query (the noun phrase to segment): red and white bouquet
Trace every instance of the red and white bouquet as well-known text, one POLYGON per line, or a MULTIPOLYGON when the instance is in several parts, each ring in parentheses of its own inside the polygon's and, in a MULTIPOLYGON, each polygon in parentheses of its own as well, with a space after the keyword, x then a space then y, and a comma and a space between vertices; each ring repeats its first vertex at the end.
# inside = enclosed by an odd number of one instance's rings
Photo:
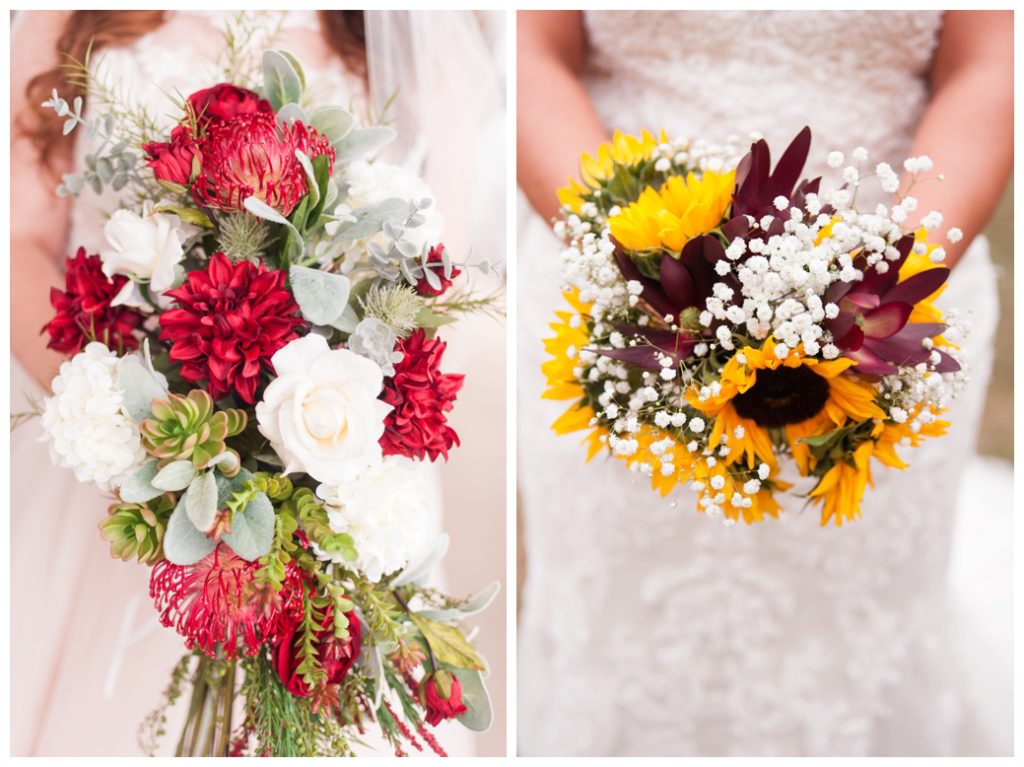
MULTIPOLYGON (((66 284, 50 292, 55 315, 45 328, 51 347, 67 355, 41 416, 54 463, 114 494, 114 501, 99 528, 114 556, 151 567, 150 593, 162 623, 180 633, 189 651, 176 669, 166 696, 171 703, 191 689, 187 722, 177 754, 340 755, 374 722, 395 751, 441 747, 427 727, 451 718, 480 731, 492 718, 483 679, 487 668, 459 626, 493 599, 497 582, 473 599, 454 599, 424 584, 447 547, 447 537, 430 538, 433 503, 420 464, 446 456, 460 441, 448 421, 464 376, 443 371, 445 346, 436 330, 480 302, 452 284, 469 265, 455 263, 439 240, 440 224, 425 184, 406 170, 374 161, 375 151, 396 136, 386 125, 362 126, 342 107, 309 105, 300 64, 287 52, 267 51, 254 82, 221 82, 176 103, 180 118, 167 135, 158 131, 151 116, 114 108, 85 119, 80 98, 69 104, 55 92, 46 105, 66 120, 65 134, 83 123, 100 149, 86 156, 83 173, 64 177, 58 195, 113 189, 121 198, 104 227, 109 248, 93 255, 80 248, 66 263, 66 284), (380 180, 398 174, 414 198, 392 195, 380 180)), ((155 734, 163 734, 163 709, 148 721, 155 734)))

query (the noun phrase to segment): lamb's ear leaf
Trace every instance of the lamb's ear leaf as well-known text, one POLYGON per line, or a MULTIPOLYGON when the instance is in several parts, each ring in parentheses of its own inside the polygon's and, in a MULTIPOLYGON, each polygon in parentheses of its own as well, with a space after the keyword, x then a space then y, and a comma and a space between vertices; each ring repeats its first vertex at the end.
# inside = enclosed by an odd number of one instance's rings
POLYGON ((327 326, 338 320, 348 305, 351 287, 350 279, 343 275, 330 273, 323 270, 295 265, 289 268, 289 278, 292 291, 304 318, 315 325, 327 326))
POLYGON ((284 105, 300 101, 303 88, 302 79, 289 59, 290 57, 278 51, 270 50, 264 52, 262 59, 265 95, 275 112, 281 109, 284 105))
POLYGON ((146 462, 133 473, 126 478, 118 489, 118 494, 122 501, 129 503, 143 503, 161 495, 164 491, 152 485, 152 481, 158 473, 158 463, 155 458, 146 462))
POLYGON ((382 230, 383 225, 387 221, 400 218, 404 220, 409 210, 408 202, 399 198, 390 198, 355 210, 351 213, 356 219, 354 223, 342 224, 334 239, 345 240, 358 240, 373 236, 382 230))
POLYGON ((152 417, 151 405, 154 400, 166 398, 167 394, 166 384, 148 370, 141 356, 133 354, 121 359, 118 364, 117 373, 117 384, 122 393, 124 411, 137 423, 152 417))
POLYGON ((189 565, 197 562, 214 550, 216 543, 198 530, 188 517, 183 497, 169 519, 163 543, 164 553, 169 562, 179 565, 189 565))
POLYGON ((334 147, 350 133, 355 122, 353 115, 349 112, 339 107, 323 107, 313 111, 310 117, 309 124, 325 135, 334 147))
POLYGON ((184 497, 187 514, 194 525, 200 532, 207 533, 212 529, 216 521, 218 506, 218 497, 217 486, 213 471, 207 471, 194 478, 185 493, 184 497))
POLYGON ((232 520, 230 531, 223 534, 222 539, 237 555, 249 561, 258 559, 270 551, 274 532, 274 512, 273 507, 267 495, 261 492, 256 495, 241 512, 235 514, 232 520))
POLYGON ((197 472, 189 460, 176 460, 168 464, 157 472, 151 481, 153 486, 163 491, 175 492, 186 489, 196 476, 197 472))
POLYGON ((489 729, 493 720, 493 713, 489 695, 483 680, 482 671, 456 668, 450 670, 460 681, 462 701, 468 710, 456 718, 468 729, 475 732, 483 732, 489 729))
POLYGON ((336 153, 336 161, 341 162, 349 161, 371 153, 394 140, 398 134, 391 126, 372 126, 355 130, 351 132, 335 145, 336 153))

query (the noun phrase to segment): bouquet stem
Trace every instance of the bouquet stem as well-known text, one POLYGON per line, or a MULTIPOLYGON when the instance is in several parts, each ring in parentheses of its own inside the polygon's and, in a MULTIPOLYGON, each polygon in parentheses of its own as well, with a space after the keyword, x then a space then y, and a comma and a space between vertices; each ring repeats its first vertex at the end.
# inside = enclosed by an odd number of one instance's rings
POLYGON ((193 690, 186 721, 175 752, 175 756, 226 756, 230 747, 232 719, 232 710, 236 692, 236 676, 237 660, 212 659, 198 654, 198 662, 193 679, 193 690))

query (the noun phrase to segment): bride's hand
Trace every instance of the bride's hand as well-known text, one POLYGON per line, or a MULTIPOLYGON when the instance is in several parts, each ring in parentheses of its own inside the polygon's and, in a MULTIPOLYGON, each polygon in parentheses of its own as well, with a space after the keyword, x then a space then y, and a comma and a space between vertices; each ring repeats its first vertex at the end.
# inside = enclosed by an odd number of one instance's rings
POLYGON ((61 263, 65 254, 71 201, 55 197, 54 190, 62 174, 71 170, 70 139, 57 149, 52 169, 41 166, 38 149, 18 129, 16 124, 21 114, 40 105, 28 103, 26 87, 33 77, 57 64, 57 40, 66 18, 65 12, 39 12, 19 15, 12 37, 11 105, 12 109, 11 172, 11 350, 34 379, 47 389, 64 356, 48 349, 40 330, 54 315, 49 302, 50 288, 64 285, 61 263))
POLYGON ((933 160, 935 170, 929 179, 915 185, 911 194, 919 200, 915 215, 919 219, 933 209, 945 215, 939 236, 930 239, 945 248, 947 265, 954 266, 973 238, 982 231, 994 211, 1005 188, 1013 159, 1013 13, 1009 11, 947 11, 930 73, 932 97, 915 134, 912 156, 927 155, 933 160), (950 227, 960 228, 965 236, 957 243, 951 243, 943 236, 950 227), (941 182, 935 177, 938 172, 945 176, 941 182))
POLYGON ((581 153, 593 150, 608 137, 580 77, 585 61, 586 40, 581 11, 538 12, 520 11, 517 16, 518 35, 517 52, 517 170, 518 182, 534 209, 545 218, 554 218, 559 212, 555 191, 578 173, 578 160, 581 153))

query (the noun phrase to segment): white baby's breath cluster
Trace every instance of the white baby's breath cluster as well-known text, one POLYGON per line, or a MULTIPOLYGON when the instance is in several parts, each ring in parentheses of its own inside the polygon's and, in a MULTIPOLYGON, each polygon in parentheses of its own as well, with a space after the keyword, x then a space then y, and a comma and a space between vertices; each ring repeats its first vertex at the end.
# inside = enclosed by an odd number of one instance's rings
MULTIPOLYGON (((729 440, 743 436, 725 434, 714 451, 707 446, 711 425, 686 401, 685 392, 696 381, 714 379, 720 367, 743 343, 758 346, 772 335, 778 358, 785 359, 799 348, 804 355, 829 360, 842 355, 827 325, 841 310, 825 296, 833 282, 859 282, 866 275, 854 262, 854 255, 863 254, 863 267, 885 274, 900 257, 897 245, 919 203, 909 192, 919 178, 933 169, 929 157, 909 158, 903 165, 912 182, 902 191, 899 174, 884 161, 869 167, 867 150, 860 146, 851 153, 851 165, 841 151, 828 154, 828 165, 840 171, 843 185, 806 195, 802 211, 781 195, 773 201, 774 213, 749 222, 752 234, 730 242, 714 271, 721 278, 688 333, 704 329, 705 336, 694 348, 692 357, 679 364, 669 355, 660 355, 660 370, 642 372, 618 360, 583 349, 568 350, 578 361, 577 380, 599 388, 592 425, 605 425, 609 435, 600 437, 614 454, 627 459, 641 451, 637 435, 648 424, 665 433, 629 468, 648 477, 659 471, 665 477, 682 470, 671 461, 675 444, 700 457, 713 471, 729 450, 729 440), (864 212, 856 207, 857 189, 871 180, 896 201, 864 212)), ((554 226, 557 234, 569 241, 560 258, 564 288, 578 290, 579 299, 589 305, 593 348, 628 349, 645 343, 618 328, 649 325, 651 318, 640 304, 641 283, 626 281, 616 266, 607 218, 619 212, 614 206, 604 214, 589 200, 554 226)), ((905 367, 880 380, 881 403, 889 419, 918 431, 946 408, 968 379, 964 359, 956 347, 942 348, 962 365, 959 372, 939 374, 933 370, 941 359, 936 350, 928 363, 905 367)), ((679 139, 657 147, 655 169, 666 174, 734 168, 746 144, 732 136, 723 146, 679 139)), ((726 498, 723 477, 693 483, 705 512, 720 517, 725 504, 747 507, 770 473, 764 463, 751 470, 739 490, 726 498)), ((969 323, 951 312, 943 338, 954 344, 969 331, 969 323)), ((934 243, 944 218, 933 210, 920 218, 934 243)), ((714 380, 698 389, 703 402, 719 393, 721 384, 714 380)), ((953 227, 945 235, 950 243, 961 241, 963 232, 953 227)), ((942 262, 946 251, 933 247, 931 261, 942 262)), ((673 331, 683 330, 668 316, 673 331)), ((935 343, 929 338, 921 342, 928 349, 935 343)))
POLYGON ((123 395, 117 383, 119 357, 100 342, 89 343, 79 354, 61 365, 59 374, 52 382, 53 395, 45 399, 42 417, 43 439, 48 443, 52 460, 55 464, 72 470, 79 482, 94 482, 102 488, 107 489, 125 475, 142 464, 145 457, 138 427, 125 411, 123 395))

